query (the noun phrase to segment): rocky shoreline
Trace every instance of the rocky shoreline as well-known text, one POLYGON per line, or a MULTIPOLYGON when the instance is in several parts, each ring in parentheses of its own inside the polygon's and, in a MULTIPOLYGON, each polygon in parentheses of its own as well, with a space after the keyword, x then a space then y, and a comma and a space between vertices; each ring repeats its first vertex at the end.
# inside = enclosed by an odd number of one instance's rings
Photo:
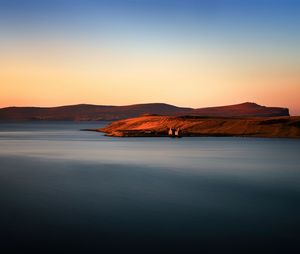
POLYGON ((144 116, 133 118, 112 122, 103 128, 93 130, 91 131, 104 132, 107 136, 120 137, 168 137, 168 130, 171 128, 180 128, 182 137, 205 137, 209 136, 218 137, 234 136, 239 137, 255 137, 278 138, 300 138, 300 117, 278 117, 256 118, 226 118, 186 116, 177 117, 171 116, 149 116, 144 116))

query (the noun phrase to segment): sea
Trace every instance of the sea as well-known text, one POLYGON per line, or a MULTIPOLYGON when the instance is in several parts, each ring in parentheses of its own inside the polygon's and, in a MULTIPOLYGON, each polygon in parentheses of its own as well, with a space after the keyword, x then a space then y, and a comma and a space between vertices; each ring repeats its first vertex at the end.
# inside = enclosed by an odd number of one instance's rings
POLYGON ((179 138, 155 137, 149 138, 135 137, 125 138, 107 137, 98 132, 80 131, 86 128, 96 129, 105 126, 108 122, 27 121, 29 122, 0 122, 0 238, 2 253, 185 253, 300 253, 300 139, 217 137, 189 137, 179 138))

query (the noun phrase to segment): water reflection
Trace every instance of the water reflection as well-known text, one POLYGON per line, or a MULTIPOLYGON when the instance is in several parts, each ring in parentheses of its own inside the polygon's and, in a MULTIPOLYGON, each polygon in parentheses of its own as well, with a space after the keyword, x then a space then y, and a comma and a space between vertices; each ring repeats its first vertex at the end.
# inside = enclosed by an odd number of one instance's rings
POLYGON ((72 250, 82 252, 112 250, 122 253, 128 251, 132 252, 181 253, 207 251, 244 253, 245 245, 249 251, 282 251, 287 252, 297 248, 300 224, 299 214, 300 182, 300 159, 298 155, 300 144, 299 140, 238 138, 185 138, 178 140, 163 138, 110 138, 94 132, 79 132, 80 128, 96 128, 104 123, 29 123, 18 123, 0 124, 0 170, 1 236, 9 246, 31 248, 63 249, 66 253, 72 250))

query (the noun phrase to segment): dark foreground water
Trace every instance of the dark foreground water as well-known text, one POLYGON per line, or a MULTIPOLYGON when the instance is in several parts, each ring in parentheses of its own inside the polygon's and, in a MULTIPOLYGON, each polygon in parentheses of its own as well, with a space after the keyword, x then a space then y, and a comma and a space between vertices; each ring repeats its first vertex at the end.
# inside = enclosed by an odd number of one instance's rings
POLYGON ((231 253, 300 253, 300 140, 240 138, 184 138, 180 139, 158 138, 108 138, 99 133, 77 131, 82 128, 97 128, 105 123, 28 122, 30 123, 0 123, 0 220, 1 248, 6 248, 5 254, 15 251, 22 253, 34 252, 69 253, 231 253))

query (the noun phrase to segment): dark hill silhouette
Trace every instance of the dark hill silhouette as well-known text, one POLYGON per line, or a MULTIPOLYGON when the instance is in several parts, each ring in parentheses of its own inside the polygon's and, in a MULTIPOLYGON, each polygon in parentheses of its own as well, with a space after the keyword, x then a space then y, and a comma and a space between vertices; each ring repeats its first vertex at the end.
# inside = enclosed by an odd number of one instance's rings
POLYGON ((0 109, 0 120, 76 120, 80 121, 87 120, 116 120, 140 116, 143 114, 155 114, 175 116, 189 115, 206 116, 238 117, 259 117, 282 116, 289 116, 289 111, 287 108, 269 107, 261 106, 254 103, 245 103, 234 105, 218 107, 202 108, 197 109, 180 107, 162 103, 150 103, 148 104, 139 104, 124 106, 109 106, 84 104, 55 107, 9 107, 0 109))
POLYGON ((234 117, 261 117, 284 116, 289 116, 289 111, 287 108, 273 107, 268 107, 259 105, 255 103, 250 102, 246 102, 246 103, 239 104, 226 106, 212 107, 195 109, 192 114, 194 115, 207 116, 213 116, 234 117))

